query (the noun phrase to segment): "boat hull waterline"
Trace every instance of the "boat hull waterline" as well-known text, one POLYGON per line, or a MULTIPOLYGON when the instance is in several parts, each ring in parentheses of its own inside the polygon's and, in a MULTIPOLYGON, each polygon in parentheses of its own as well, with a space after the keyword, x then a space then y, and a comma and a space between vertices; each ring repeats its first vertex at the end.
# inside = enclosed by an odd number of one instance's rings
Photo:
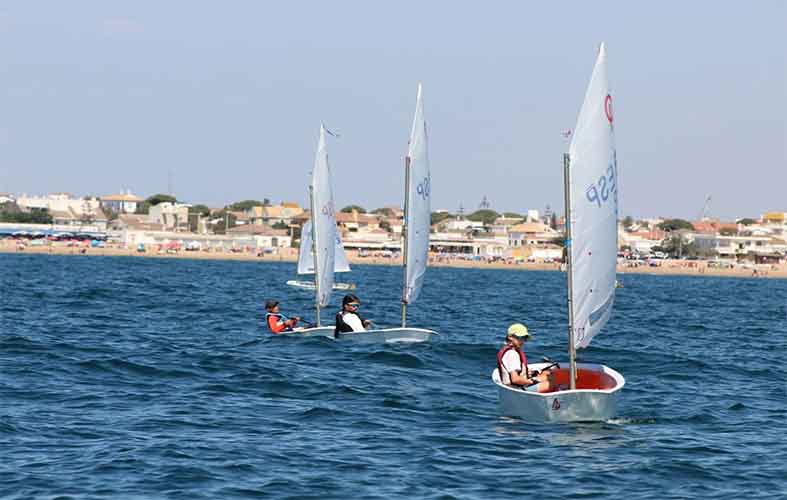
MULTIPOLYGON (((518 387, 507 386, 501 383, 497 368, 492 372, 492 380, 498 386, 500 411, 502 415, 521 418, 529 422, 562 422, 605 421, 615 417, 619 393, 625 384, 623 376, 615 370, 604 365, 585 363, 577 363, 578 374, 577 389, 545 393, 527 392, 518 387)), ((556 382, 564 386, 568 380, 568 370, 564 368, 556 371, 556 382)), ((548 363, 529 364, 530 370, 541 370, 548 366, 548 363)))
MULTIPOLYGON (((378 343, 416 343, 430 341, 433 336, 439 336, 437 332, 431 330, 420 328, 397 327, 393 328, 369 330, 361 332, 351 332, 339 333, 335 340, 340 341, 378 343)), ((328 326, 326 327, 297 329, 295 331, 282 334, 288 336, 322 337, 334 339, 334 326, 328 326)))
MULTIPOLYGON (((293 280, 290 280, 286 282, 287 285, 299 288, 314 290, 316 286, 314 282, 293 280)), ((356 289, 356 284, 352 283, 334 283, 332 289, 335 290, 352 290, 356 289)))

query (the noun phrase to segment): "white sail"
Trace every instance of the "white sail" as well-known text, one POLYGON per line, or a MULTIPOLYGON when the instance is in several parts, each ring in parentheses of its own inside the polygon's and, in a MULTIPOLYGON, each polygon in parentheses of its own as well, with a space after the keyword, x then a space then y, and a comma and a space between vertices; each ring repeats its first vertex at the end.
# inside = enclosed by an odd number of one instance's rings
MULTIPOLYGON (((297 274, 314 274, 314 258, 312 252, 311 221, 309 219, 303 226, 301 233, 301 241, 299 253, 297 274)), ((334 272, 347 272, 351 271, 339 232, 336 230, 336 244, 335 251, 334 272)))
POLYGON ((422 285, 427 265, 429 244, 431 179, 430 175, 426 125, 424 117, 421 84, 418 88, 416 107, 406 162, 409 169, 407 192, 406 249, 407 262, 405 288, 403 292, 403 298, 406 303, 413 303, 418 296, 422 285))
POLYGON ((319 140, 312 177, 312 221, 314 225, 312 233, 315 241, 315 250, 318 266, 315 281, 319 286, 319 295, 317 299, 321 307, 327 306, 329 301, 334 281, 335 242, 337 231, 334 212, 334 204, 330 170, 326 148, 325 129, 321 124, 319 140))
POLYGON ((571 182, 572 239, 570 243, 572 255, 573 301, 575 347, 586 347, 608 320, 614 303, 617 249, 618 185, 616 154, 614 145, 612 99, 608 86, 606 54, 602 43, 579 116, 569 150, 571 182))

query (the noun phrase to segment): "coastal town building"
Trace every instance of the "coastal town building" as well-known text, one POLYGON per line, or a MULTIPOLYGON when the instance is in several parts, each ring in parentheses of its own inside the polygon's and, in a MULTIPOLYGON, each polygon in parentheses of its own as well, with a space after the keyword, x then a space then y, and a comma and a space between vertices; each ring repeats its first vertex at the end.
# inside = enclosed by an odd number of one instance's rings
POLYGON ((279 205, 263 206, 255 206, 246 210, 245 214, 248 219, 248 223, 256 225, 267 225, 272 226, 276 224, 292 224, 293 220, 305 211, 296 202, 283 202, 279 205))
POLYGON ((335 214, 337 223, 343 232, 362 232, 375 231, 380 229, 380 216, 377 215, 361 213, 356 210, 352 210, 352 212, 339 212, 335 214))
POLYGON ((750 236, 710 234, 696 233, 693 237, 694 242, 697 244, 698 248, 707 252, 712 252, 720 258, 733 259, 751 254, 754 257, 758 256, 772 255, 779 252, 774 248, 773 243, 778 247, 781 240, 772 241, 772 237, 766 236, 750 236))
POLYGON ((102 206, 118 214, 127 213, 134 214, 138 207, 145 200, 142 198, 134 195, 129 191, 123 193, 103 196, 99 199, 102 206))
POLYGON ((44 196, 29 196, 24 194, 17 198, 16 202, 19 207, 25 210, 43 210, 65 212, 72 212, 80 216, 84 214, 89 214, 100 207, 100 203, 98 199, 86 196, 82 198, 75 197, 68 193, 55 193, 44 196))
POLYGON ((235 237, 241 237, 248 240, 253 240, 256 248, 288 248, 292 246, 292 238, 288 229, 274 229, 269 226, 258 224, 247 224, 231 228, 227 231, 227 235, 235 237))
POLYGON ((190 205, 178 203, 162 202, 149 207, 148 218, 149 222, 160 224, 167 230, 180 231, 189 231, 189 221, 188 210, 190 205))
POLYGON ((513 226, 508 229, 508 235, 509 247, 514 248, 527 245, 540 245, 552 243, 562 235, 544 223, 538 222, 528 222, 513 226))

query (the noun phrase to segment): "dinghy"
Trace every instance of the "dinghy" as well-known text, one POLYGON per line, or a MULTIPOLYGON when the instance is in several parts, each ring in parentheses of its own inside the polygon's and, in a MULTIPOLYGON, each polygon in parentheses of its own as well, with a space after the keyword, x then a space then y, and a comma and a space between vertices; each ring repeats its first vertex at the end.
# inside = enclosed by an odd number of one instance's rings
POLYGON ((314 284, 315 294, 315 328, 298 328, 284 335, 333 337, 334 327, 322 327, 321 322, 321 308, 328 305, 333 287, 336 250, 337 229, 330 170, 328 160, 325 135, 327 130, 321 123, 319 139, 314 168, 309 188, 311 218, 310 230, 312 261, 315 278, 314 284))
MULTIPOLYGON (((618 396, 625 383, 624 377, 613 369, 600 364, 576 363, 576 349, 586 347, 609 319, 614 301, 616 272, 618 203, 619 188, 613 126, 612 97, 608 90, 606 52, 602 43, 568 152, 564 157, 564 185, 566 220, 568 335, 569 366, 554 370, 557 390, 547 393, 527 392, 518 387, 504 385, 496 368, 492 374, 492 380, 498 386, 500 410, 502 414, 539 422, 599 421, 615 416, 618 396)), ((548 364, 529 364, 530 369, 543 370, 548 364)))
POLYGON ((403 286, 401 304, 401 327, 384 329, 375 329, 359 332, 338 333, 337 340, 346 340, 393 343, 398 342, 423 342, 429 340, 438 333, 428 329, 407 327, 406 322, 407 306, 415 301, 421 290, 428 261, 429 237, 431 222, 430 202, 431 188, 426 125, 424 117, 421 84, 418 88, 415 114, 405 164, 405 206, 404 225, 403 286))
MULTIPOLYGON (((298 275, 305 275, 314 274, 314 260, 312 234, 312 225, 310 220, 303 225, 302 232, 297 271, 298 275)), ((336 230, 335 249, 334 273, 343 273, 351 271, 339 232, 336 230)), ((294 287, 312 290, 316 288, 315 281, 288 280, 286 284, 294 287)), ((353 283, 333 283, 333 290, 354 290, 357 286, 353 283)))

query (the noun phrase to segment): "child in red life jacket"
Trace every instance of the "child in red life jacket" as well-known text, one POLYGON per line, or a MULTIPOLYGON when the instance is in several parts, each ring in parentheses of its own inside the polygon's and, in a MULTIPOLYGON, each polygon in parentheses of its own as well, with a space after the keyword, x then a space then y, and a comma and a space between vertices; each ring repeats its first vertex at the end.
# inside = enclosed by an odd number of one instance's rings
POLYGON ((531 337, 527 329, 523 324, 515 323, 510 326, 507 333, 506 344, 498 351, 497 362, 500 379, 503 384, 521 386, 527 391, 540 393, 549 392, 553 389, 549 372, 543 372, 534 377, 528 368, 526 356, 522 350, 523 343, 531 337))
POLYGON ((292 332, 296 325, 301 318, 297 317, 289 318, 280 313, 279 302, 270 298, 265 304, 266 312, 266 323, 271 332, 275 334, 287 332, 292 332))

